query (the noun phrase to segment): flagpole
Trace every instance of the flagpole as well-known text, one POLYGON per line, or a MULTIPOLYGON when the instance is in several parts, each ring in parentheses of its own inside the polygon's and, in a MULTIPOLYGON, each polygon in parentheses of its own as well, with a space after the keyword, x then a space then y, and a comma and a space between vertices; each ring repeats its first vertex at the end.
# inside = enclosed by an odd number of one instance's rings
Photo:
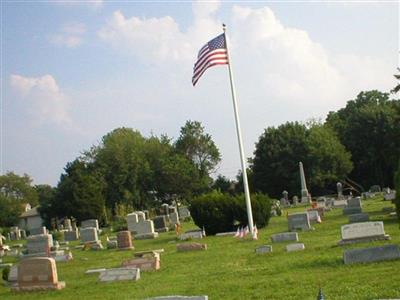
POLYGON ((235 117, 237 135, 238 141, 241 160, 242 173, 246 204, 247 213, 248 217, 249 229, 253 237, 254 234, 253 220, 251 203, 248 182, 246 167, 246 163, 244 151, 240 126, 239 116, 234 83, 231 59, 228 46, 228 42, 226 34, 226 26, 227 25, 223 24, 223 29, 225 37, 226 47, 228 59, 228 65, 230 81, 232 98, 235 117))

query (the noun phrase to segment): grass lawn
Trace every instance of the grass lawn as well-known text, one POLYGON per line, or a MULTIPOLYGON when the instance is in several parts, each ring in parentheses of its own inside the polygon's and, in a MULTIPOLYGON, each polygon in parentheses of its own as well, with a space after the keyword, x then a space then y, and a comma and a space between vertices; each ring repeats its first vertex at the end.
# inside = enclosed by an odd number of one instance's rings
MULTIPOLYGON (((382 196, 372 199, 363 201, 363 211, 369 213, 371 221, 384 221, 386 233, 391 236, 391 240, 340 246, 336 244, 340 239, 340 226, 347 223, 348 217, 342 215, 342 209, 335 209, 326 213, 322 224, 314 224, 315 230, 299 233, 299 241, 305 244, 305 251, 285 253, 285 243, 274 243, 272 254, 256 255, 254 250, 258 245, 271 244, 270 238, 271 234, 287 231, 286 211, 283 216, 271 218, 269 227, 259 230, 259 241, 241 240, 230 237, 207 237, 199 242, 207 243, 209 249, 205 251, 180 253, 176 252, 176 237, 174 232, 162 233, 156 240, 134 240, 135 251, 164 248, 165 252, 161 254, 161 269, 156 272, 142 272, 140 281, 134 282, 99 283, 96 275, 84 275, 86 269, 119 267, 124 259, 132 257, 132 251, 105 250, 101 251, 85 251, 72 249, 77 243, 70 243, 74 257, 73 261, 57 263, 59 281, 66 281, 66 288, 60 291, 25 293, 13 293, 0 281, 0 299, 120 299, 143 299, 150 297, 168 295, 208 295, 210 299, 315 299, 321 286, 326 299, 377 299, 400 298, 400 260, 356 265, 344 265, 342 257, 344 249, 360 248, 388 244, 400 244, 400 233, 398 220, 382 212, 383 207, 393 206, 390 201, 383 201, 382 196)), ((291 213, 297 211, 305 211, 304 206, 286 210, 291 213)), ((193 223, 183 223, 184 230, 196 227, 193 223)), ((3 256, 3 262, 15 262, 15 258, 3 256)))

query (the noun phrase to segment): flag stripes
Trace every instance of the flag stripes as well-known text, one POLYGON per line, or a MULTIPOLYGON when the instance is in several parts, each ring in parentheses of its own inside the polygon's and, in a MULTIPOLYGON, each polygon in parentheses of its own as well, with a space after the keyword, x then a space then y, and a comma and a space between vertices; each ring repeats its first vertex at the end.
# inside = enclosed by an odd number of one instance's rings
POLYGON ((228 57, 226 46, 225 34, 221 34, 215 38, 210 41, 205 45, 201 48, 198 54, 197 60, 194 66, 192 81, 193 86, 195 86, 197 82, 207 69, 213 66, 220 65, 229 64, 228 57))

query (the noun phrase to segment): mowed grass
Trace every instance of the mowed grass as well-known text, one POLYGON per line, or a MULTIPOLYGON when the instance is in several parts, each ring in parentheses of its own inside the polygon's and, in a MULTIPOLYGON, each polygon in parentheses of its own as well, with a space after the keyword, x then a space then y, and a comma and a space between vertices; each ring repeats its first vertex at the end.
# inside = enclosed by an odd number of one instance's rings
MULTIPOLYGON (((255 248, 260 245, 271 244, 270 238, 271 234, 287 231, 286 212, 304 211, 305 207, 287 209, 282 216, 271 218, 269 226, 259 231, 259 241, 241 240, 230 237, 207 237, 197 242, 207 243, 209 250, 203 251, 180 253, 176 251, 176 237, 174 232, 160 234, 159 239, 134 241, 135 251, 164 248, 165 252, 161 254, 161 269, 156 272, 142 272, 140 280, 136 282, 99 283, 96 275, 84 275, 85 271, 91 268, 110 268, 119 267, 122 261, 133 256, 133 251, 104 250, 100 251, 85 251, 73 249, 74 243, 70 244, 74 258, 71 262, 57 263, 59 280, 66 282, 66 288, 60 291, 25 293, 12 293, 8 287, 0 285, 0 299, 144 299, 150 297, 169 295, 208 295, 210 299, 315 299, 321 286, 326 299, 377 299, 400 298, 400 260, 356 265, 344 265, 342 257, 344 249, 359 248, 389 244, 400 244, 400 232, 397 220, 382 211, 382 207, 393 207, 390 201, 383 201, 382 196, 369 200, 363 201, 363 211, 368 212, 372 221, 384 221, 386 233, 391 236, 392 240, 341 246, 336 246, 340 236, 340 226, 348 223, 348 217, 342 215, 342 209, 335 209, 326 213, 322 224, 314 224, 315 231, 299 232, 299 241, 305 244, 305 251, 286 253, 285 248, 286 243, 274 243, 272 254, 256 255, 255 248)), ((184 230, 196 227, 193 223, 183 223, 184 230)), ((14 262, 15 258, 5 257, 2 262, 14 262)))

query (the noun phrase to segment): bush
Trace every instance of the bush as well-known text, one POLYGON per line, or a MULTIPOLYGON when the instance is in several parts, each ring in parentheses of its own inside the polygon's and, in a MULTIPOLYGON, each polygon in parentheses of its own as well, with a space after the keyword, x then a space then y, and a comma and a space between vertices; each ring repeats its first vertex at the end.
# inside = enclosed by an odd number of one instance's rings
MULTIPOLYGON (((271 212, 271 201, 267 195, 261 194, 251 194, 251 200, 253 219, 253 223, 257 225, 257 228, 262 228, 268 225, 269 220, 271 212)), ((246 210, 245 195, 240 195, 236 197, 236 204, 240 209, 236 211, 235 218, 240 224, 240 226, 244 226, 248 225, 247 208, 246 210)))
POLYGON ((192 200, 190 207, 191 215, 196 225, 201 228, 205 228, 206 233, 212 235, 221 232, 234 230, 234 211, 235 207, 233 204, 232 197, 217 191, 214 191, 207 194, 204 194, 192 200))
MULTIPOLYGON (((213 191, 213 192, 196 197, 192 202, 190 206, 190 211, 195 224, 201 228, 204 228, 207 234, 212 235, 221 232, 233 231, 239 226, 245 226, 248 224, 246 207, 244 194, 234 197, 228 194, 224 194, 218 191, 213 191)), ((259 194, 255 194, 251 196, 253 219, 258 228, 265 227, 268 223, 270 217, 271 203, 270 199, 265 195, 259 194)))
POLYGON ((113 221, 112 224, 113 231, 116 232, 128 230, 127 221, 127 219, 125 217, 115 216, 113 221))

